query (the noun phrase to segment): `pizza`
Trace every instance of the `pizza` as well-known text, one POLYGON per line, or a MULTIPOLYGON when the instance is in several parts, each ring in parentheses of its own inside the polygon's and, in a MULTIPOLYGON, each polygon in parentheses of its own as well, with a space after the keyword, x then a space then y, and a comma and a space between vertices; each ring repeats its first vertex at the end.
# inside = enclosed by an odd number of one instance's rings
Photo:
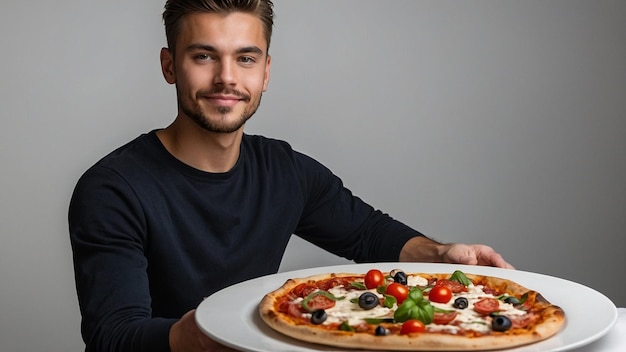
POLYGON ((452 273, 407 273, 398 269, 388 272, 372 269, 365 273, 331 273, 287 280, 282 286, 264 296, 259 305, 259 312, 262 319, 268 326, 283 334, 302 341, 338 347, 376 350, 461 351, 504 349, 534 343, 551 337, 561 329, 565 322, 565 313, 561 308, 549 302, 539 293, 508 279, 467 273, 458 270, 452 273))

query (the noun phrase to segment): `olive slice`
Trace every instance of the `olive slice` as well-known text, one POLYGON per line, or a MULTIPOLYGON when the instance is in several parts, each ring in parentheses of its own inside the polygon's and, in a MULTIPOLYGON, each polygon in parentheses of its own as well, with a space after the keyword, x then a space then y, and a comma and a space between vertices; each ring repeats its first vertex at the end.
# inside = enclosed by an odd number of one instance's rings
POLYGON ((359 296, 358 303, 360 307, 366 310, 369 310, 374 308, 379 305, 379 297, 375 294, 371 292, 367 291, 369 292, 365 292, 359 296))
POLYGON ((499 331, 501 332, 509 330, 512 326, 512 322, 511 321, 507 316, 501 315, 497 315, 493 317, 492 324, 492 329, 495 331, 499 331))
POLYGON ((398 283, 403 285, 407 285, 408 281, 406 273, 402 271, 397 271, 393 277, 394 281, 398 283))
POLYGON ((327 318, 327 314, 324 309, 319 309, 312 312, 311 311, 311 316, 310 320, 312 324, 318 325, 324 322, 327 318))
POLYGON ((467 298, 463 297, 460 297, 456 298, 453 304, 454 307, 460 309, 465 309, 468 307, 469 303, 467 298))

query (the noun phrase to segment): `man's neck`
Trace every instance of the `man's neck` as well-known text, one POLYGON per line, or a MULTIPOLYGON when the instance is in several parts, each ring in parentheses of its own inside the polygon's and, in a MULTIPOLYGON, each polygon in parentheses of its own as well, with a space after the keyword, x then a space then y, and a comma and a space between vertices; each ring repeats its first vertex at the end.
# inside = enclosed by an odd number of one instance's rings
POLYGON ((157 132, 157 135, 161 142, 172 155, 184 163, 195 168, 206 172, 219 173, 227 172, 233 168, 239 157, 241 141, 243 134, 243 127, 238 131, 231 133, 215 133, 207 131, 188 119, 178 117, 171 125, 164 129, 157 132))

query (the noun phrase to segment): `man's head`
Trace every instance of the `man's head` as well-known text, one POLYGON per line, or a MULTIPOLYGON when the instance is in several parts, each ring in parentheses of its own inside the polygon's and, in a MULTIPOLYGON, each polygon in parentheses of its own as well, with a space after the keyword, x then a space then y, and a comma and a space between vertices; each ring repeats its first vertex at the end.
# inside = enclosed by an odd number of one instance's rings
POLYGON ((169 47, 161 49, 161 65, 166 82, 176 85, 179 118, 188 118, 207 131, 221 133, 241 132, 244 124, 255 112, 259 106, 262 94, 267 89, 270 67, 270 57, 267 52, 269 45, 273 20, 272 2, 268 0, 168 0, 163 15, 169 47))
POLYGON ((187 15, 194 13, 207 13, 228 14, 234 12, 239 12, 248 13, 256 16, 263 22, 264 32, 268 50, 270 44, 273 26, 273 4, 271 0, 167 0, 164 8, 163 17, 168 47, 174 53, 178 35, 181 29, 181 21, 187 15))

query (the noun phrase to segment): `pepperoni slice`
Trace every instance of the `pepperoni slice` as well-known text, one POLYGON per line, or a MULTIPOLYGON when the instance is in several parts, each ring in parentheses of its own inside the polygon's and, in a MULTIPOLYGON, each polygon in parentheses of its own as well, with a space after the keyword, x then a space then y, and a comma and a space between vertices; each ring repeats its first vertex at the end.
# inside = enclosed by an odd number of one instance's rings
POLYGON ((296 317, 301 317, 303 313, 307 312, 302 308, 300 304, 285 301, 280 304, 278 308, 279 311, 288 314, 289 316, 296 317))
POLYGON ((455 319, 458 313, 455 311, 451 311, 453 312, 436 312, 434 313, 433 322, 435 324, 441 325, 445 325, 449 323, 455 319))
POLYGON ((474 310, 480 314, 487 315, 491 313, 499 310, 499 302, 497 299, 493 298, 484 298, 479 301, 475 303, 474 304, 474 310))
POLYGON ((450 280, 448 279, 439 279, 435 284, 435 286, 445 286, 449 288, 453 293, 467 292, 468 291, 467 287, 459 282, 450 280))
POLYGON ((303 298, 307 296, 318 289, 316 286, 305 283, 302 283, 293 288, 292 293, 297 297, 301 297, 303 298))
POLYGON ((342 286, 343 286, 349 289, 351 280, 347 278, 332 278, 321 283, 317 285, 319 289, 327 291, 333 287, 342 286))
POLYGON ((528 313, 524 315, 508 315, 508 318, 511 320, 513 329, 514 328, 523 328, 538 320, 539 316, 538 315, 531 312, 528 313))
POLYGON ((310 311, 312 311, 320 309, 327 309, 331 308, 335 305, 335 301, 321 294, 320 294, 313 296, 308 300, 307 305, 310 311))

